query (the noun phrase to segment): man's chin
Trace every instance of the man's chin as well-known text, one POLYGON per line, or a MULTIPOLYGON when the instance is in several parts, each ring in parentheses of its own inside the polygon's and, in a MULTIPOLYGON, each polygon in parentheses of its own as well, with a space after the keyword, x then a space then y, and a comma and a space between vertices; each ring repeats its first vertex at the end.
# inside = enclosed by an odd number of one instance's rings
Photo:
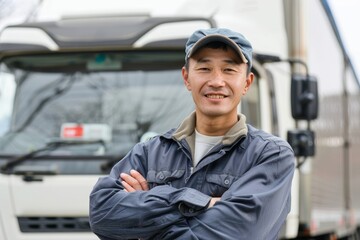
POLYGON ((214 118, 223 117, 227 115, 231 115, 231 113, 230 112, 223 109, 205 109, 201 111, 198 110, 196 111, 197 113, 209 118, 214 118))

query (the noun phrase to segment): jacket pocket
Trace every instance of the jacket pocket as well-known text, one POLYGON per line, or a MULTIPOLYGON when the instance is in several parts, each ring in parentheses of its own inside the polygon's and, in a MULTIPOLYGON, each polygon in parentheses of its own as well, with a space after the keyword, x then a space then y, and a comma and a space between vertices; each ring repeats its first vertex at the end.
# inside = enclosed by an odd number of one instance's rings
POLYGON ((179 179, 184 175, 185 171, 186 170, 163 171, 159 171, 149 170, 147 176, 147 180, 150 188, 152 188, 159 185, 163 185, 168 184, 166 185, 171 185, 171 181, 172 182, 179 179))
POLYGON ((220 197, 225 191, 229 189, 229 187, 239 178, 232 175, 226 174, 207 174, 206 177, 206 181, 208 185, 207 187, 209 188, 208 190, 214 198, 215 197, 220 197))

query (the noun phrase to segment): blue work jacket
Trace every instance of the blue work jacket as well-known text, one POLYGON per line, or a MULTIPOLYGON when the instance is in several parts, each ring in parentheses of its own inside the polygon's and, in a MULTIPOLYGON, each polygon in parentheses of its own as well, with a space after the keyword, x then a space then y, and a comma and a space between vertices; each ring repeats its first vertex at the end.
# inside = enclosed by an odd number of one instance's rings
POLYGON ((121 160, 113 168, 108 176, 100 178, 94 187, 90 196, 90 224, 93 231, 103 240, 128 239, 202 239, 271 240, 276 239, 290 209, 290 196, 291 184, 295 166, 293 151, 286 141, 257 129, 245 123, 245 116, 239 115, 239 122, 230 129, 221 142, 209 151, 200 161, 197 166, 193 167, 195 113, 192 113, 178 128, 144 142, 138 144, 121 160), (121 172, 129 173, 131 169, 137 170, 148 180, 150 191, 125 192, 120 179, 121 172), (222 197, 215 205, 208 208, 211 197, 222 197))

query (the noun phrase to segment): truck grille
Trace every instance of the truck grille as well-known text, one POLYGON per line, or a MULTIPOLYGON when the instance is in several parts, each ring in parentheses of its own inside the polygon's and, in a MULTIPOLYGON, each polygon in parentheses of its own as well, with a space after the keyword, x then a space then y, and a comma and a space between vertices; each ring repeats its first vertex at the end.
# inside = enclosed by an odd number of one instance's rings
POLYGON ((88 217, 18 217, 18 221, 21 232, 91 232, 90 228, 89 221, 88 217))

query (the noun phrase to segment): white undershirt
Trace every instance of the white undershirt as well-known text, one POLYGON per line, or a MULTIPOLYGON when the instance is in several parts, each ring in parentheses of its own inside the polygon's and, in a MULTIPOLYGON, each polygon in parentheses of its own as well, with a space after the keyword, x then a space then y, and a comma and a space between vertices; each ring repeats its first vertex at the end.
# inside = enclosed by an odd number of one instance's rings
POLYGON ((195 130, 195 143, 194 162, 194 166, 196 166, 199 162, 203 156, 209 152, 214 146, 221 142, 223 136, 209 136, 201 134, 195 130))

